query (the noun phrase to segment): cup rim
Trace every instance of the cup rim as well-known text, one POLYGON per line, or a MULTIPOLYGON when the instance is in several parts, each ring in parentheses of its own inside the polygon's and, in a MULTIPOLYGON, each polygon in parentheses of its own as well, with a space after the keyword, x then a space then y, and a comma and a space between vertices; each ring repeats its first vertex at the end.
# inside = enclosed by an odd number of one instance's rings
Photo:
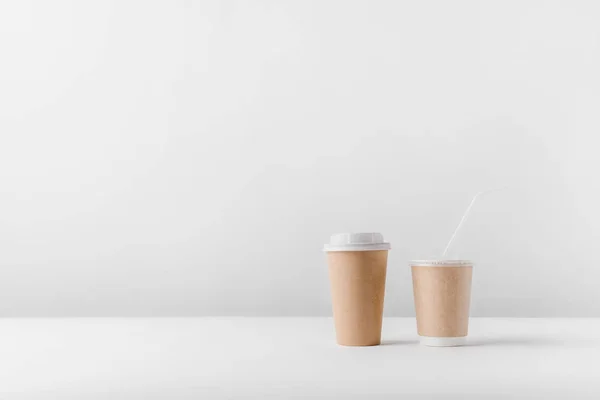
POLYGON ((424 267, 473 267, 473 262, 469 260, 455 260, 433 259, 427 260, 415 260, 409 261, 409 266, 424 267))

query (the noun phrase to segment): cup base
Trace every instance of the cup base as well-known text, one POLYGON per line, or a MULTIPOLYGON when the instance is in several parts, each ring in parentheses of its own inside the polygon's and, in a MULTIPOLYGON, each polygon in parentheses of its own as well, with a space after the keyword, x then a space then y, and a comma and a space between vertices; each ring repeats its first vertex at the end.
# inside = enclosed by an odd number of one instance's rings
POLYGON ((352 342, 348 343, 342 343, 338 342, 336 343, 340 346, 349 347, 365 347, 378 346, 382 343, 378 342, 371 342, 365 343, 361 342, 357 343, 352 342))
POLYGON ((466 336, 462 337, 438 337, 420 336, 420 344, 431 347, 449 347, 462 346, 466 344, 466 336))

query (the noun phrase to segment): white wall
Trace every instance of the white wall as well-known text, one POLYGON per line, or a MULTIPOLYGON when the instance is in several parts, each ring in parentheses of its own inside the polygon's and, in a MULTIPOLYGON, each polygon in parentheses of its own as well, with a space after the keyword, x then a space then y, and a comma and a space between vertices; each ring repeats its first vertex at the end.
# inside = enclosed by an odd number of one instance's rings
POLYGON ((412 315, 412 291, 407 259, 439 255, 471 196, 479 190, 509 184, 513 189, 487 196, 478 204, 454 248, 454 255, 475 260, 473 315, 496 316, 600 316, 598 241, 600 237, 598 135, 600 131, 600 3, 591 1, 248 1, 66 1, 0 2, 0 316, 127 315, 328 315, 331 310, 322 244, 332 232, 381 230, 392 243, 386 301, 387 315, 412 315))

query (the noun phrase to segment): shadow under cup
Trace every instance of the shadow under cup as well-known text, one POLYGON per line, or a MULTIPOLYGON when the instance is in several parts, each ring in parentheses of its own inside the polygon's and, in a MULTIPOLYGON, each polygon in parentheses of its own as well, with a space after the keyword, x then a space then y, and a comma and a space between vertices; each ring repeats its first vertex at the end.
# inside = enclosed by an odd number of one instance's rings
POLYGON ((421 338, 421 343, 430 346, 455 346, 465 344, 468 333, 469 314, 473 265, 470 261, 460 260, 427 260, 410 262, 412 273, 414 297, 418 333, 421 338))

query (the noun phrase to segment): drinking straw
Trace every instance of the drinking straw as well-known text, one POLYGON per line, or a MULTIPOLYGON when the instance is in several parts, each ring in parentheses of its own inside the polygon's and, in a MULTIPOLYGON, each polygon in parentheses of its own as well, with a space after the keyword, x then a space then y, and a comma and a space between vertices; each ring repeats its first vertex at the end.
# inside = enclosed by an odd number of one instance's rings
POLYGON ((457 234, 466 220, 468 216, 471 209, 475 203, 479 196, 492 192, 505 189, 507 187, 500 187, 502 188, 497 188, 481 191, 475 194, 472 199, 469 205, 463 215, 460 221, 450 239, 446 246, 442 255, 442 259, 445 257, 448 250, 452 244, 457 234))

